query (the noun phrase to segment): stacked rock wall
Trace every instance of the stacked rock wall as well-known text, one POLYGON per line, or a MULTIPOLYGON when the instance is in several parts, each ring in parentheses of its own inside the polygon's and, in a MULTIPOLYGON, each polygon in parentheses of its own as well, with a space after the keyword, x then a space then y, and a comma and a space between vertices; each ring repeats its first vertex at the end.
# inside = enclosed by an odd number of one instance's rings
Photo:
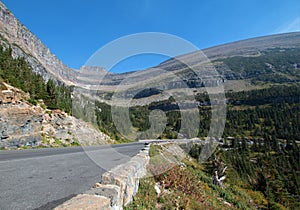
POLYGON ((67 201, 61 205, 55 208, 55 210, 73 210, 78 209, 79 204, 85 207, 82 209, 108 209, 119 210, 130 203, 132 200, 134 195, 137 193, 139 184, 139 179, 146 175, 146 168, 148 164, 149 160, 149 145, 146 148, 142 150, 135 156, 131 160, 124 164, 118 166, 107 172, 102 175, 101 183, 98 183, 91 189, 82 194, 78 195, 67 201))

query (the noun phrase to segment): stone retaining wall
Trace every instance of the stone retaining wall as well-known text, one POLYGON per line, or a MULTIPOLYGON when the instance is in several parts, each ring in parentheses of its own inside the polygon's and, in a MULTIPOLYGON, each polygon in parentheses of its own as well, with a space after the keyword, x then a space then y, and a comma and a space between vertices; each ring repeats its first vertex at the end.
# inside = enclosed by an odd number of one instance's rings
POLYGON ((94 187, 87 191, 82 194, 78 195, 67 201, 54 209, 56 210, 95 209, 108 209, 119 210, 121 209, 132 201, 134 195, 137 193, 139 184, 139 179, 145 176, 147 171, 146 168, 149 162, 149 151, 150 145, 148 145, 135 156, 128 162, 124 164, 118 166, 107 172, 102 175, 101 183, 96 183, 94 187))

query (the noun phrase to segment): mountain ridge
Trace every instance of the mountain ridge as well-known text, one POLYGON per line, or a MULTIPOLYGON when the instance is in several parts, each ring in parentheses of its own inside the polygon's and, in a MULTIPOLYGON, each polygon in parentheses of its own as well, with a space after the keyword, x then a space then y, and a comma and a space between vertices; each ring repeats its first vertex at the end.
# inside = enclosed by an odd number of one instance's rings
MULTIPOLYGON (((41 74, 46 82, 50 78, 58 82, 62 82, 68 85, 73 85, 77 83, 77 78, 81 74, 75 70, 70 68, 54 55, 42 42, 39 38, 38 38, 18 20, 4 4, 0 0, 0 42, 1 44, 12 48, 14 56, 19 57, 25 57, 27 62, 32 66, 34 72, 41 74)), ((244 40, 240 40, 211 47, 198 51, 178 56, 167 60, 151 68, 141 70, 141 72, 146 71, 152 71, 156 68, 172 68, 174 65, 174 60, 179 58, 189 63, 193 62, 193 58, 197 58, 197 54, 202 53, 210 60, 214 60, 226 57, 236 56, 240 55, 245 56, 257 56, 258 51, 270 48, 283 48, 300 47, 300 32, 291 32, 293 33, 277 34, 257 37, 244 40)), ((131 75, 135 72, 127 72, 119 74, 109 72, 108 81, 109 85, 113 85, 115 84, 114 80, 120 81, 126 77, 131 75)), ((100 73, 108 74, 108 72, 102 72, 100 73)))
POLYGON ((72 80, 75 76, 76 72, 68 67, 52 53, 50 51, 42 42, 40 39, 39 39, 17 19, 7 7, 0 1, 0 43, 6 47, 11 47, 14 57, 24 57, 29 64, 32 68, 34 72, 42 75, 45 81, 52 79, 57 82, 62 82, 71 86, 72 80))
MULTIPOLYGON (((226 59, 233 57, 239 56, 247 58, 260 58, 264 54, 266 50, 285 49, 300 49, 300 32, 272 35, 253 38, 220 45, 178 56, 167 60, 153 67, 147 69, 131 72, 119 73, 112 73, 101 67, 89 67, 83 66, 78 70, 74 70, 68 67, 60 60, 32 33, 21 23, 17 19, 1 1, 0 4, 0 42, 3 46, 12 48, 12 53, 14 57, 24 57, 32 68, 34 72, 40 74, 46 82, 51 79, 60 84, 65 84, 69 86, 84 87, 88 89, 96 88, 98 93, 100 93, 100 100, 108 99, 113 92, 117 89, 122 91, 129 87, 133 88, 138 86, 143 87, 148 84, 160 83, 164 84, 169 89, 176 89, 186 87, 193 88, 196 92, 200 88, 222 84, 226 85, 226 90, 243 90, 249 88, 258 87, 252 81, 254 77, 270 77, 269 71, 265 71, 263 76, 259 71, 250 74, 251 78, 249 79, 249 72, 242 72, 238 69, 233 70, 226 59), (218 78, 212 79, 212 72, 219 74, 218 78)), ((279 76, 283 78, 282 81, 289 81, 289 78, 295 78, 298 82, 296 75, 287 75, 268 63, 272 72, 277 72, 279 76)), ((297 67, 300 61, 293 64, 297 67)), ((265 64, 261 63, 260 68, 265 64)))

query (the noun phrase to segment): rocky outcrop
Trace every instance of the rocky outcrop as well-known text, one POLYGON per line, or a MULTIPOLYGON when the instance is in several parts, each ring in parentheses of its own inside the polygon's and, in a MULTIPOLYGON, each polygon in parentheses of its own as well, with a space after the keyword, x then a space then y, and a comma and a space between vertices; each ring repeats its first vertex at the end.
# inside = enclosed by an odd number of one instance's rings
MULTIPOLYGON (((32 146, 64 146, 81 144, 82 145, 88 145, 103 144, 111 142, 109 137, 98 131, 90 125, 80 120, 58 111, 46 111, 39 106, 35 107, 26 102, 30 97, 24 98, 25 94, 18 90, 11 87, 9 89, 0 87, 0 111, 1 115, 0 124, 1 139, 0 146, 9 148, 13 147, 32 146)), ((77 72, 67 67, 32 33, 22 24, 18 21, 2 2, 0 2, 0 45, 6 48, 11 47, 13 57, 23 57, 29 64, 34 72, 41 75, 45 81, 51 79, 58 84, 64 83, 72 86, 77 76, 77 72)))
POLYGON ((38 107, 32 107, 28 105, 24 104, 17 104, 15 105, 5 104, 0 106, 0 147, 5 148, 13 148, 23 146, 37 146, 41 140, 40 132, 42 125, 42 109, 38 107))
POLYGON ((30 97, 29 94, 25 93, 22 91, 4 82, 0 82, 0 103, 1 105, 6 104, 17 104, 22 102, 26 102, 30 97))
POLYGON ((67 84, 72 84, 72 82, 76 76, 76 72, 66 66, 53 54, 50 51, 41 41, 22 24, 17 20, 14 16, 6 7, 1 1, 0 4, 0 44, 5 47, 12 47, 12 52, 14 57, 24 57, 31 67, 32 67, 33 71, 43 76, 44 80, 52 79, 58 82, 63 82, 67 84))
POLYGON ((36 106, 35 106, 27 102, 30 96, 22 91, 2 82, 0 84, 0 148, 11 148, 34 147, 41 146, 45 147, 62 146, 76 146, 80 145, 84 146, 91 145, 95 145, 113 143, 110 137, 99 131, 88 123, 67 114, 59 110, 47 110, 41 99, 36 106))
MULTIPOLYGON (((43 114, 43 120, 42 125, 43 127, 41 132, 42 136, 46 139, 46 142, 41 143, 45 146, 53 145, 58 142, 63 145, 76 145, 77 143, 82 146, 95 145, 105 144, 109 143, 113 143, 110 137, 101 132, 97 130, 90 124, 67 114, 59 110, 55 110, 51 111, 49 110, 43 114)), ((60 144, 56 146, 61 146, 60 144)))
POLYGON ((41 107, 32 106, 25 101, 30 97, 20 90, 9 85, 5 83, 1 83, 0 96, 0 148, 14 148, 24 146, 37 146, 41 140, 40 131, 42 127, 42 119, 43 111, 41 107))

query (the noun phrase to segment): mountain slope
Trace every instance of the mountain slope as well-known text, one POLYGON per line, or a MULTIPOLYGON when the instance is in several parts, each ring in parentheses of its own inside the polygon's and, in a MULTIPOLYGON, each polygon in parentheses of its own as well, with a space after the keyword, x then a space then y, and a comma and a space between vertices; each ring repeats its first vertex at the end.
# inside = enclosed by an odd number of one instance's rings
MULTIPOLYGON (((299 85, 300 79, 300 32, 267 36, 234 42, 179 56, 168 60, 152 68, 135 72, 119 74, 110 73, 100 67, 82 67, 78 72, 67 67, 60 61, 27 29, 18 21, 4 5, 0 2, 0 43, 6 48, 11 47, 13 57, 23 57, 31 66, 33 71, 41 75, 47 82, 50 78, 59 84, 63 83, 69 85, 75 86, 73 94, 73 103, 68 104, 76 111, 75 116, 91 121, 98 125, 101 130, 117 139, 122 139, 112 121, 110 105, 117 102, 112 100, 115 96, 124 94, 126 99, 130 99, 136 121, 133 126, 141 131, 148 130, 148 108, 157 108, 168 112, 169 118, 179 120, 175 123, 170 123, 168 134, 161 138, 173 138, 177 136, 178 127, 180 123, 180 117, 175 113, 178 106, 172 97, 176 93, 188 89, 181 101, 183 105, 182 110, 188 111, 197 104, 204 107, 209 105, 209 97, 201 95, 206 91, 205 87, 219 87, 222 83, 228 92, 238 92, 243 90, 262 89, 261 91, 237 94, 232 100, 246 95, 255 96, 251 103, 259 101, 265 93, 274 94, 278 89, 284 93, 283 97, 288 97, 284 94, 293 94, 288 86, 299 85), (263 89, 277 85, 287 85, 281 88, 263 89)), ((262 118, 268 119, 269 114, 265 117, 265 113, 276 112, 276 116, 283 117, 279 114, 280 107, 276 107, 275 111, 268 106, 269 102, 260 106, 263 110, 263 116, 255 119, 256 125, 245 129, 239 129, 245 124, 241 118, 235 119, 237 114, 233 109, 232 120, 238 124, 234 129, 228 129, 226 135, 239 134, 243 131, 247 130, 243 135, 249 135, 262 136, 261 128, 268 128, 277 130, 286 127, 281 120, 275 119, 266 127, 262 118)), ((237 104, 238 113, 246 118, 250 113, 244 109, 252 111, 253 107, 242 107, 237 104)), ((202 126, 198 136, 206 135, 209 115, 207 115, 202 126)), ((298 107, 294 100, 290 106, 284 105, 287 110, 298 107)), ((298 128, 289 123, 291 132, 298 128)), ((259 116, 262 112, 259 108, 255 113, 259 116)), ((56 100, 56 102, 64 102, 67 100, 56 100)), ((46 103, 49 98, 45 95, 46 103)), ((284 133, 291 133, 285 129, 284 133)), ((271 129, 264 131, 270 133, 271 129)), ((292 95, 294 99, 298 95, 292 95)), ((124 101, 120 100, 120 104, 124 101)))
POLYGON ((280 34, 250 39, 226 44, 179 56, 168 60, 154 67, 139 71, 120 74, 106 73, 102 71, 99 78, 93 80, 94 75, 84 74, 85 78, 91 84, 97 85, 98 92, 102 92, 102 95, 107 98, 105 93, 112 93, 117 87, 121 90, 132 88, 145 87, 148 83, 150 89, 153 84, 163 83, 169 89, 178 89, 186 86, 196 90, 205 86, 214 86, 215 84, 208 84, 204 81, 207 76, 209 81, 215 69, 219 75, 216 84, 224 83, 226 90, 233 90, 237 91, 260 88, 260 85, 269 84, 280 84, 300 81, 300 31, 294 33, 280 34))
POLYGON ((5 47, 12 47, 13 57, 24 57, 31 67, 32 67, 33 71, 43 76, 44 80, 47 81, 51 79, 60 83, 62 82, 69 85, 72 84, 72 81, 75 76, 76 72, 69 68, 65 65, 53 54, 50 51, 41 41, 22 24, 18 21, 2 2, 0 2, 0 44, 5 47))
MULTIPOLYGON (((216 82, 219 84, 225 82, 226 89, 236 89, 232 81, 248 79, 247 72, 243 73, 228 64, 232 61, 226 59, 240 56, 248 58, 253 58, 251 62, 255 62, 263 56, 267 56, 274 52, 278 54, 279 50, 287 50, 287 53, 291 53, 290 49, 295 49, 298 56, 300 45, 300 32, 267 36, 249 39, 226 44, 179 56, 168 60, 154 67, 142 71, 119 74, 108 73, 101 68, 93 68, 87 67, 81 68, 81 71, 75 71, 69 68, 65 65, 54 55, 50 51, 41 41, 16 19, 10 11, 0 1, 0 43, 5 47, 12 47, 12 52, 14 57, 24 57, 31 66, 33 70, 43 76, 44 80, 52 79, 60 84, 62 82, 68 85, 74 85, 81 86, 84 84, 96 84, 103 97, 115 90, 117 85, 123 84, 119 87, 124 90, 123 85, 134 84, 132 87, 152 81, 157 83, 166 82, 169 89, 174 89, 181 88, 186 85, 191 88, 204 87, 203 78, 199 78, 196 74, 205 75, 210 74, 212 68, 216 69, 220 75, 220 79, 216 82), (174 79, 174 74, 179 77, 174 79), (207 58, 203 57, 202 52, 207 58), (127 77, 131 79, 126 81, 127 77)), ((300 60, 293 59, 290 64, 295 66, 296 71, 283 76, 285 73, 277 70, 278 66, 274 66, 268 73, 277 73, 282 77, 286 77, 282 81, 287 81, 291 77, 290 81, 297 81, 300 79, 295 77, 298 72, 300 60)), ((252 86, 253 78, 249 81, 243 81, 244 86, 252 86)), ((271 68, 272 64, 264 63, 271 68)), ((241 89, 245 88, 240 86, 241 89)))
MULTIPOLYGON (((281 48, 300 48, 300 32, 295 32, 293 33, 289 33, 272 35, 254 38, 238 41, 217 46, 205 49, 203 49, 203 53, 211 60, 213 60, 235 56, 255 56, 259 55, 260 51, 268 49, 281 48)), ((196 52, 184 55, 183 54, 184 59, 190 60, 198 53, 196 52)))

